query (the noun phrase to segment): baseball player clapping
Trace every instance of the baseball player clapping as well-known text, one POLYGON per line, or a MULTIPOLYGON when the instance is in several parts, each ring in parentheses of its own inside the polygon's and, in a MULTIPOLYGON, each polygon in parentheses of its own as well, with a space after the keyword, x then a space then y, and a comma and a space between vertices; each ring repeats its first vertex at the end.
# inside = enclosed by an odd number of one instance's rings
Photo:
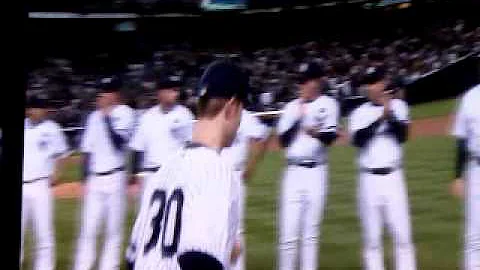
POLYGON ((351 135, 353 145, 358 148, 358 156, 357 163, 359 172, 357 192, 359 212, 363 234, 363 250, 364 268, 368 270, 384 270, 382 232, 385 218, 392 234, 394 245, 396 266, 396 270, 412 270, 416 269, 414 245, 412 238, 407 190, 402 167, 402 144, 407 140, 409 119, 407 105, 404 101, 391 98, 391 94, 386 91, 388 83, 386 71, 383 66, 369 68, 364 84, 367 84, 369 102, 365 103, 353 111, 349 120, 349 131, 351 135))

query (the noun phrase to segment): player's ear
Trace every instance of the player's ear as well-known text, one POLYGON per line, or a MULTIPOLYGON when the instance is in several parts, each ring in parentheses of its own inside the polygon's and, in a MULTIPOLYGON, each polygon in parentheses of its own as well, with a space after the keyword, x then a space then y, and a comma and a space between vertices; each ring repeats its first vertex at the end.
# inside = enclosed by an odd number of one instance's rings
POLYGON ((241 103, 238 99, 234 98, 230 98, 225 105, 224 110, 225 108, 225 117, 228 119, 234 118, 238 114, 241 109, 241 103))

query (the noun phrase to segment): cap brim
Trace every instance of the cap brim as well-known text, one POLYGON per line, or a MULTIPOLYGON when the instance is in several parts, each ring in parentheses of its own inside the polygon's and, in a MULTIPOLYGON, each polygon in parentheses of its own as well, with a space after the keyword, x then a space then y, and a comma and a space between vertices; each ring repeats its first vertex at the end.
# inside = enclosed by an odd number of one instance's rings
POLYGON ((171 82, 173 83, 162 83, 157 85, 156 88, 158 90, 162 90, 176 88, 181 88, 183 84, 179 83, 174 82, 176 83, 171 82))
POLYGON ((115 88, 103 88, 105 89, 100 89, 97 93, 97 94, 110 93, 116 93, 120 92, 120 90, 115 88))

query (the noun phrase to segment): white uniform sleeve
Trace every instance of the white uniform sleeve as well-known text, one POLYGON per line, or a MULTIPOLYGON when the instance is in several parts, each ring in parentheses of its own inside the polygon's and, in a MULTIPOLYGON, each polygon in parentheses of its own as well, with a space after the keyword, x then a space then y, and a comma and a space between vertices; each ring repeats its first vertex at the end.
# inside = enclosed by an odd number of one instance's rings
POLYGON ((466 102, 466 98, 462 98, 458 107, 455 118, 452 131, 452 135, 459 138, 466 138, 468 134, 467 123, 466 111, 467 109, 466 102))
POLYGON ((145 152, 146 150, 147 132, 147 128, 148 122, 146 116, 147 115, 144 115, 140 117, 139 122, 133 134, 133 136, 129 143, 129 148, 133 149, 134 151, 145 152))
POLYGON ((80 147, 82 152, 88 153, 93 152, 93 146, 94 148, 93 142, 95 138, 93 130, 94 113, 91 113, 88 117, 81 141, 81 145, 80 147))
MULTIPOLYGON (((190 217, 189 219, 195 221, 190 230, 184 230, 182 233, 182 244, 178 253, 180 255, 185 252, 192 251, 198 251, 203 252, 217 259, 227 270, 230 263, 230 258, 236 238, 238 224, 239 194, 238 196, 239 187, 235 185, 240 183, 234 179, 232 172, 225 166, 220 167, 209 168, 213 170, 209 175, 217 175, 221 178, 212 184, 201 185, 202 190, 193 198, 189 198, 195 200, 190 205, 193 209, 188 209, 190 217)), ((201 183, 208 183, 208 179, 201 183)))
POLYGON ((326 115, 320 131, 323 132, 336 132, 337 130, 339 115, 339 108, 338 104, 333 98, 326 109, 326 115))
POLYGON ((51 155, 55 157, 56 156, 60 156, 66 153, 68 149, 66 141, 66 138, 64 134, 58 125, 54 125, 54 131, 53 142, 52 144, 53 146, 51 155))
POLYGON ((130 140, 132 134, 132 130, 134 126, 135 122, 135 120, 134 113, 132 109, 126 106, 122 106, 120 111, 119 109, 119 111, 118 116, 116 116, 113 123, 112 124, 113 128, 117 134, 119 134, 125 140, 130 140))
POLYGON ((246 121, 245 122, 245 132, 246 136, 250 138, 263 140, 267 138, 268 134, 268 128, 263 124, 259 121, 259 119, 250 113, 246 113, 242 115, 242 120, 246 121))
MULTIPOLYGON (((362 105, 355 109, 350 115, 348 123, 348 130, 350 134, 354 134, 357 131, 365 128, 369 126, 380 119, 381 115, 380 111, 375 111, 368 107, 363 107, 366 105, 362 105)), ((408 116, 408 109, 405 105, 403 112, 398 113, 401 118, 399 119, 403 119, 408 116)), ((376 130, 379 131, 387 127, 387 126, 383 124, 376 130)), ((392 108, 396 106, 392 106, 392 108)))
POLYGON ((172 123, 172 131, 177 139, 184 143, 188 141, 191 141, 192 135, 192 131, 194 118, 193 114, 189 110, 185 108, 180 114, 178 120, 178 122, 174 123, 172 123))
POLYGON ((281 134, 285 133, 288 129, 292 127, 296 121, 300 118, 300 114, 299 109, 295 110, 296 108, 295 104, 292 102, 286 105, 282 114, 279 120, 277 128, 277 133, 281 135, 281 134))
POLYGON ((354 109, 354 110, 350 115, 348 123, 348 130, 350 134, 352 134, 359 130, 368 126, 367 122, 365 121, 366 120, 362 121, 361 110, 361 108, 356 108, 358 109, 354 109))
POLYGON ((405 101, 398 99, 394 99, 396 100, 392 100, 394 105, 394 114, 397 119, 402 122, 409 122, 409 111, 407 103, 405 101))

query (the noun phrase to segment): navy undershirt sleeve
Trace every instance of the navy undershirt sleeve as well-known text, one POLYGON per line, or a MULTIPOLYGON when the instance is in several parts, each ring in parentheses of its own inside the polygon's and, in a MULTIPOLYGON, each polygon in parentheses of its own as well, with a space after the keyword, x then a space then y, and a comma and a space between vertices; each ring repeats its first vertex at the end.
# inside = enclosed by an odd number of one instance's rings
POLYGON ((321 141, 323 144, 328 146, 332 144, 337 137, 338 136, 336 132, 319 132, 315 134, 314 133, 313 137, 321 141))
POLYGON ((111 121, 110 117, 106 116, 104 118, 105 123, 106 123, 109 135, 114 146, 117 150, 122 150, 125 140, 118 134, 114 131, 111 121))
POLYGON ((300 125, 301 121, 299 120, 293 124, 287 131, 282 134, 279 135, 280 144, 284 147, 284 148, 289 146, 292 142, 295 137, 296 134, 300 128, 300 125))
POLYGON ((365 146, 367 143, 375 134, 376 129, 379 127, 382 121, 383 120, 379 119, 378 120, 374 122, 365 128, 359 130, 354 133, 353 138, 353 145, 360 148, 365 146))
POLYGON ((389 125, 388 132, 389 132, 394 135, 394 136, 399 143, 403 143, 407 141, 408 135, 408 124, 400 121, 393 116, 391 116, 387 121, 389 125))
POLYGON ((463 171, 464 171, 467 158, 467 151, 466 140, 464 139, 457 139, 457 143, 456 144, 457 150, 455 172, 455 178, 460 178, 462 175, 463 171))

